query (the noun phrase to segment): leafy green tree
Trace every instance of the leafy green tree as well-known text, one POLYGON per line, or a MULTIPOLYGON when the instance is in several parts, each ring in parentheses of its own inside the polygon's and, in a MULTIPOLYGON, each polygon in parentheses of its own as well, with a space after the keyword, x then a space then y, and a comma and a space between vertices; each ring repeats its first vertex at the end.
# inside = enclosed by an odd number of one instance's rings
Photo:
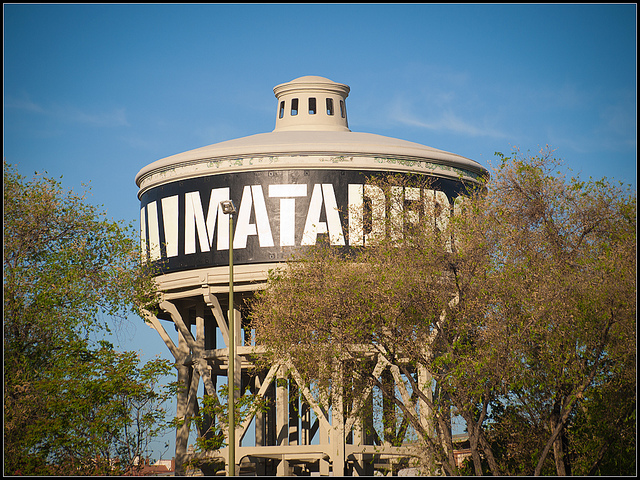
MULTIPOLYGON (((635 472, 635 348, 636 194, 606 181, 568 180, 558 172, 561 163, 548 150, 536 155, 499 156, 500 164, 482 188, 474 189, 443 220, 436 207, 426 208, 419 224, 406 221, 403 235, 390 235, 376 246, 350 252, 350 256, 322 245, 273 275, 269 285, 254 304, 252 316, 259 340, 277 357, 289 357, 308 381, 338 389, 329 366, 346 360, 361 377, 356 396, 368 384, 376 384, 419 434, 426 450, 448 474, 460 474, 452 455, 451 412, 465 419, 472 454, 469 473, 515 474, 630 473, 635 472), (362 355, 362 345, 371 345, 402 371, 407 388, 429 406, 434 432, 426 430, 392 382, 388 387, 362 355), (427 369, 435 382, 431 389, 419 388, 416 370, 420 365, 427 369), (597 414, 610 401, 618 402, 604 419, 597 414), (616 431, 620 433, 615 449, 608 446, 616 431)), ((400 188, 426 188, 394 177, 381 187, 388 192, 400 188)), ((391 218, 388 233, 396 227, 391 218)))
MULTIPOLYGON (((534 462, 521 473, 538 474, 555 471, 557 475, 571 475, 579 452, 583 461, 596 461, 598 449, 578 442, 579 437, 570 434, 578 425, 578 411, 592 409, 597 398, 618 384, 635 385, 635 346, 636 196, 627 190, 604 180, 583 182, 573 178, 569 181, 557 172, 560 163, 549 152, 537 157, 502 157, 496 180, 485 200, 491 203, 474 216, 482 218, 485 232, 494 232, 484 237, 498 247, 492 251, 500 261, 494 275, 496 282, 492 292, 492 310, 497 306, 509 314, 499 317, 505 331, 501 348, 507 352, 508 390, 500 402, 513 408, 541 434, 536 442, 532 437, 523 447, 525 452, 532 452, 534 462)), ((623 403, 622 419, 635 409, 635 390, 614 388, 617 393, 627 392, 615 401, 623 403)), ((602 443, 609 433, 601 429, 597 443, 602 443)), ((635 442, 630 442, 625 449, 635 451, 635 442)))
POLYGON ((116 352, 106 340, 97 340, 109 331, 106 318, 122 318, 154 300, 151 271, 140 262, 138 241, 133 227, 109 220, 81 196, 63 190, 58 181, 43 176, 28 180, 17 173, 15 167, 4 163, 3 333, 4 361, 4 474, 106 474, 126 471, 148 452, 148 441, 158 433, 164 419, 162 404, 166 395, 156 382, 170 367, 165 361, 153 360, 142 366, 134 352, 116 352))
MULTIPOLYGON (((332 390, 341 390, 348 408, 357 408, 359 394, 374 384, 385 398, 382 405, 383 439, 393 444, 400 444, 409 424, 424 442, 429 454, 448 474, 455 475, 458 471, 453 454, 453 439, 451 433, 451 412, 455 398, 444 387, 448 376, 453 377, 450 364, 437 366, 439 359, 434 348, 429 348, 437 337, 437 347, 444 350, 442 335, 449 335, 448 342, 461 351, 465 346, 448 326, 452 321, 451 309, 457 295, 451 281, 450 240, 442 224, 429 217, 430 223, 413 224, 406 222, 402 243, 390 235, 377 241, 377 246, 351 251, 349 256, 325 244, 310 250, 308 255, 288 264, 286 269, 274 272, 269 285, 252 306, 252 316, 258 341, 265 344, 275 358, 289 358, 307 382, 326 392, 323 396, 328 399, 332 390), (428 405, 435 434, 423 424, 415 410, 401 397, 388 369, 375 376, 376 363, 371 363, 369 355, 363 355, 363 346, 400 368, 405 379, 406 388, 428 405), (418 387, 417 365, 433 367, 429 371, 438 381, 434 398, 418 387), (344 364, 343 370, 354 373, 344 385, 336 385, 334 365, 344 364)), ((370 179, 390 197, 401 188, 422 189, 426 203, 434 197, 428 179, 393 176, 385 180, 370 179)), ((471 327, 469 321, 457 325, 459 336, 471 327)), ((458 401, 458 410, 475 409, 476 403, 468 406, 458 401)), ((398 227, 389 214, 389 233, 398 227)), ((432 205, 439 219, 443 205, 432 205)))

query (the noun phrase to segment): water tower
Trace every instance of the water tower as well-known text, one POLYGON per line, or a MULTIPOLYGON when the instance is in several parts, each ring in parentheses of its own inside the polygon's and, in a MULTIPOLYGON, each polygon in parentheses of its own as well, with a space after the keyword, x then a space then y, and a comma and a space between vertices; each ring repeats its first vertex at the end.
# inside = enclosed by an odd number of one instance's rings
MULTIPOLYGON (((147 319, 163 339, 175 359, 179 384, 184 385, 177 398, 177 416, 190 416, 195 412, 200 381, 206 395, 215 395, 218 384, 226 383, 229 365, 229 338, 234 344, 236 388, 248 386, 251 391, 271 401, 271 408, 238 426, 235 433, 235 473, 252 471, 260 475, 371 475, 379 465, 392 466, 397 459, 411 455, 411 447, 394 447, 364 431, 358 418, 351 418, 339 409, 340 399, 333 399, 331 408, 307 389, 291 365, 276 365, 256 375, 248 374, 254 358, 262 349, 254 343, 242 310, 243 300, 265 285, 268 272, 321 238, 343 248, 366 246, 378 233, 374 221, 365 232, 360 218, 366 202, 380 201, 379 192, 366 180, 389 172, 426 175, 433 179, 432 204, 440 204, 439 215, 449 215, 457 197, 469 182, 474 183, 488 172, 471 159, 415 143, 373 134, 352 132, 348 127, 346 101, 350 87, 319 76, 306 76, 274 87, 277 105, 274 131, 213 144, 161 159, 143 168, 136 177, 141 205, 141 239, 146 255, 163 269, 156 279, 161 296, 160 315, 147 314, 147 319), (232 228, 221 202, 231 200, 236 208, 232 228), (229 276, 230 236, 234 268, 231 299, 229 276), (229 332, 229 304, 233 304, 235 332, 229 332), (179 340, 175 343, 164 328, 168 325, 177 330, 179 340)), ((176 468, 179 474, 183 463, 188 459, 188 431, 183 427, 176 434, 176 468)), ((403 205, 419 201, 426 193, 416 195, 404 194, 403 205)), ((216 454, 227 462, 230 448, 225 448, 216 454)), ((419 378, 426 386, 429 372, 420 372, 419 378)), ((380 363, 380 371, 390 366, 380 363)))

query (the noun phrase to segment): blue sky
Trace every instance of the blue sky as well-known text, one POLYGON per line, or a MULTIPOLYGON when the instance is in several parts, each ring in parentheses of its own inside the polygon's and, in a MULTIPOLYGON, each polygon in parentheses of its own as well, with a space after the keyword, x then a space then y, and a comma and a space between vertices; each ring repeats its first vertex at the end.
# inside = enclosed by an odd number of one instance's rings
MULTIPOLYGON (((347 103, 350 129, 408 140, 463 155, 489 167, 496 151, 508 153, 515 147, 536 152, 547 144, 582 178, 605 176, 636 187, 637 129, 636 4, 502 5, 360 4, 212 4, 66 5, 4 4, 3 156, 24 175, 45 171, 76 191, 90 181, 93 203, 105 206, 110 217, 138 222, 139 206, 134 176, 142 167, 164 157, 214 143, 273 130, 277 104, 271 88, 304 75, 319 75, 352 87, 347 103)), ((140 350, 146 358, 158 354, 168 359, 170 354, 156 333, 135 320, 117 336, 122 348, 140 350)))

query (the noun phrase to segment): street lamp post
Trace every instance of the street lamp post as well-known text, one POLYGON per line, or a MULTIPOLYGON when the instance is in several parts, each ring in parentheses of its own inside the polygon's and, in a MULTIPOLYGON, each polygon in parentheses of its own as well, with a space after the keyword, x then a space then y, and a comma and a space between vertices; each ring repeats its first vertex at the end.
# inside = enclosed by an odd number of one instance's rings
POLYGON ((220 202, 223 213, 229 215, 229 307, 228 316, 229 330, 228 353, 228 431, 228 468, 229 476, 235 476, 235 370, 235 322, 234 307, 233 274, 233 215, 237 212, 231 199, 220 202))

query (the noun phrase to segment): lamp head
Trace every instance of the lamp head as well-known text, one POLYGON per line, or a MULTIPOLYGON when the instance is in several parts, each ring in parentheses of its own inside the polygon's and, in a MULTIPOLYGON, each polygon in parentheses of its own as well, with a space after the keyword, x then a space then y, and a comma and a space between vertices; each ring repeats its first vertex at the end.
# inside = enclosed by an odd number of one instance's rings
POLYGON ((234 214, 236 213, 236 209, 232 201, 230 200, 225 200, 220 202, 220 205, 224 214, 234 214))

